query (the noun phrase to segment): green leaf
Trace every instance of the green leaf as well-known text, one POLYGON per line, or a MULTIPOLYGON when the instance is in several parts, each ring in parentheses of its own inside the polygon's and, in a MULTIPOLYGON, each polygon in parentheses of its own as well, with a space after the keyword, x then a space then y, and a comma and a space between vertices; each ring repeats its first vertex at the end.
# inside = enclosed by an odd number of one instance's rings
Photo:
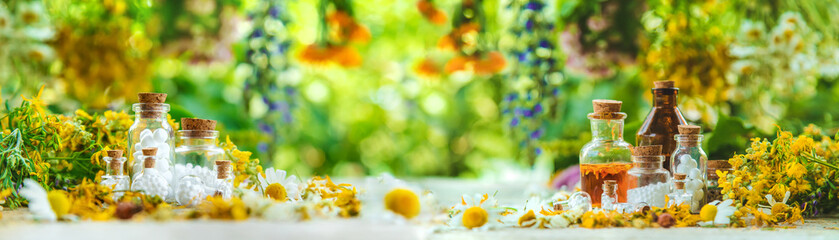
POLYGON ((710 154, 709 158, 716 159, 726 159, 736 152, 741 151, 748 145, 749 136, 754 135, 754 127, 747 127, 743 120, 738 117, 731 117, 719 112, 719 119, 715 128, 707 139, 707 149, 710 154))

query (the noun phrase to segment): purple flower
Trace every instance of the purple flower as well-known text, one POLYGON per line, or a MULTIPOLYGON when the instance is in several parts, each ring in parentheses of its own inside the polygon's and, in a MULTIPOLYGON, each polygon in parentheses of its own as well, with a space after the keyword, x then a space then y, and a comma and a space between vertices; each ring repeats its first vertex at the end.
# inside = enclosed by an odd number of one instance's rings
POLYGON ((527 31, 532 31, 534 24, 532 20, 527 20, 525 24, 525 29, 526 27, 527 31))
POLYGON ((534 153, 537 155, 541 155, 542 153, 542 149, 538 147, 534 149, 534 153))
POLYGON ((259 128, 262 132, 267 133, 271 133, 273 132, 273 128, 267 124, 263 123, 260 123, 259 126, 259 128))
POLYGON ((534 105, 533 111, 538 114, 539 113, 541 113, 543 109, 541 103, 534 105))
POLYGON ((515 118, 515 117, 511 119, 510 125, 511 127, 515 127, 518 126, 519 122, 520 122, 519 118, 515 118))
POLYGON ((574 165, 567 168, 559 173, 552 181, 551 186, 556 189, 561 189, 565 188, 566 190, 570 190, 574 188, 576 184, 580 182, 580 170, 578 165, 574 165))
POLYGON ((519 62, 523 62, 527 61, 528 53, 524 52, 526 53, 522 53, 518 54, 518 60, 519 62))
POLYGON ((505 99, 507 101, 513 101, 517 99, 518 98, 518 94, 514 93, 511 93, 507 94, 507 95, 505 99))
POLYGON ((544 6, 545 5, 541 2, 535 1, 531 1, 526 4, 525 8, 536 11, 541 11, 544 6))
POLYGON ((530 134, 530 138, 533 139, 537 139, 541 138, 543 132, 542 129, 538 129, 534 131, 530 134))
POLYGON ((259 28, 255 28, 257 29, 254 29, 251 35, 251 38, 259 38, 263 36, 264 35, 262 31, 263 30, 259 28))
POLYGON ((260 142, 257 147, 259 152, 267 152, 268 150, 268 144, 264 142, 260 142))
POLYGON ((544 39, 539 42, 539 46, 543 48, 552 48, 552 44, 547 40, 544 39))
POLYGON ((279 8, 277 6, 273 6, 269 8, 269 15, 274 18, 278 18, 279 14, 279 8))

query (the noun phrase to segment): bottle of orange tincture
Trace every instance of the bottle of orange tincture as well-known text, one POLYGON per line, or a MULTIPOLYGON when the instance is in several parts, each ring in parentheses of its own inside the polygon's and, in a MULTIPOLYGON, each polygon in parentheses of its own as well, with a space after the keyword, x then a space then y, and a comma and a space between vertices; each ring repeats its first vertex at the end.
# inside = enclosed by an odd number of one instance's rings
POLYGON ((617 188, 618 202, 626 202, 626 192, 628 188, 625 178, 628 171, 631 167, 631 145, 623 140, 623 131, 624 121, 627 115, 620 111, 622 102, 611 100, 593 100, 594 112, 587 115, 591 122, 592 140, 581 149, 580 157, 581 189, 592 197, 592 205, 599 206, 603 191, 602 187, 605 180, 613 180, 617 182, 617 188))

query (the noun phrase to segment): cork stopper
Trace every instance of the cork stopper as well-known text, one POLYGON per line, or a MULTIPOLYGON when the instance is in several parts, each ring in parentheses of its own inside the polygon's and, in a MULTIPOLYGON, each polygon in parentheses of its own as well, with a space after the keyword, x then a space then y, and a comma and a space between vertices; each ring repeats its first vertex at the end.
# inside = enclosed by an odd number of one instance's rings
POLYGON ((216 121, 212 120, 192 118, 181 118, 181 125, 183 130, 202 131, 211 131, 215 130, 216 125, 216 121))
POLYGON ((687 176, 686 174, 681 173, 677 173, 675 174, 674 175, 674 179, 679 181, 674 181, 674 185, 676 189, 684 189, 685 184, 685 180, 687 176))
POLYGON ((155 156, 157 152, 158 149, 156 148, 143 148, 142 150, 143 156, 155 156))
POLYGON ((602 187, 604 192, 605 193, 610 195, 615 193, 617 189, 617 181, 615 180, 605 180, 602 187))
POLYGON ((231 161, 227 160, 217 160, 219 161, 215 161, 215 163, 217 167, 217 179, 225 179, 229 177, 230 173, 231 161))
POLYGON ((682 173, 675 173, 674 175, 674 179, 679 180, 685 180, 687 176, 686 174, 682 173))
POLYGON ((140 103, 164 103, 166 99, 167 95, 167 94, 163 93, 159 93, 141 92, 143 93, 138 93, 138 98, 140 103))
POLYGON ((712 169, 731 169, 732 167, 732 165, 727 161, 729 160, 708 160, 707 163, 707 167, 709 170, 712 169))
POLYGON ((597 113, 611 113, 620 112, 621 107, 622 103, 621 101, 602 99, 596 99, 592 101, 593 105, 594 112, 597 113))
POLYGON ((662 150, 662 146, 660 145, 649 145, 647 146, 638 146, 633 148, 633 156, 657 156, 661 155, 662 150))
POLYGON ((107 150, 106 153, 107 156, 113 159, 121 158, 123 154, 123 151, 121 150, 107 150))
POLYGON ((561 203, 554 203, 553 206, 553 210, 557 212, 559 211, 563 211, 563 207, 561 203))
POLYGON ((679 124, 678 129, 679 134, 684 135, 697 135, 701 133, 701 128, 700 126, 692 125, 680 125, 679 124))
POLYGON ((675 82, 670 80, 666 80, 664 81, 655 81, 654 84, 654 88, 675 88, 675 82))
POLYGON ((674 184, 675 188, 680 190, 684 189, 685 185, 685 182, 683 181, 676 181, 678 182, 674 182, 674 184))

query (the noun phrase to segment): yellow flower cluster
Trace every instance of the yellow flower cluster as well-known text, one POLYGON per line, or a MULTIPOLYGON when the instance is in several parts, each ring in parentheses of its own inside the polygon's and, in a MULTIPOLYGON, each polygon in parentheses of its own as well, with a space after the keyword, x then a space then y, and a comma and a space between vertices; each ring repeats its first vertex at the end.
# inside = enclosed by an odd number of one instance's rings
POLYGON ((235 144, 230 139, 227 135, 225 142, 220 145, 222 147, 229 158, 233 161, 234 167, 233 172, 235 176, 234 181, 234 186, 239 187, 242 183, 246 184, 245 188, 252 188, 258 181, 257 176, 265 173, 259 163, 259 159, 251 159, 252 152, 239 150, 235 144))
POLYGON ((198 210, 196 215, 190 217, 198 217, 205 216, 212 219, 231 220, 246 220, 249 216, 248 210, 241 198, 235 197, 229 200, 225 200, 220 196, 215 196, 213 197, 209 197, 198 206, 198 210))
POLYGON ((821 131, 811 124, 805 134, 796 137, 790 132, 779 130, 776 139, 771 142, 765 139, 754 138, 745 154, 737 154, 729 160, 733 168, 733 172, 718 172, 720 183, 724 197, 735 200, 752 209, 756 219, 756 225, 773 225, 779 223, 789 223, 801 219, 802 214, 810 216, 831 210, 839 204, 836 197, 839 193, 832 188, 839 183, 836 152, 839 147, 839 143, 826 136, 821 136, 821 131), (758 205, 766 206, 765 209, 771 209, 771 214, 759 213, 758 205), (789 202, 772 203, 777 199, 785 199, 789 197, 789 202), (822 141, 816 142, 812 137, 819 137, 822 141), (789 196, 785 196, 789 192, 789 196))
POLYGON ((316 196, 323 199, 332 204, 318 207, 337 208, 340 216, 345 218, 359 216, 361 205, 356 188, 351 185, 346 183, 338 184, 333 183, 333 182, 328 175, 324 178, 316 176, 309 180, 306 187, 303 192, 303 198, 306 199, 316 196))

